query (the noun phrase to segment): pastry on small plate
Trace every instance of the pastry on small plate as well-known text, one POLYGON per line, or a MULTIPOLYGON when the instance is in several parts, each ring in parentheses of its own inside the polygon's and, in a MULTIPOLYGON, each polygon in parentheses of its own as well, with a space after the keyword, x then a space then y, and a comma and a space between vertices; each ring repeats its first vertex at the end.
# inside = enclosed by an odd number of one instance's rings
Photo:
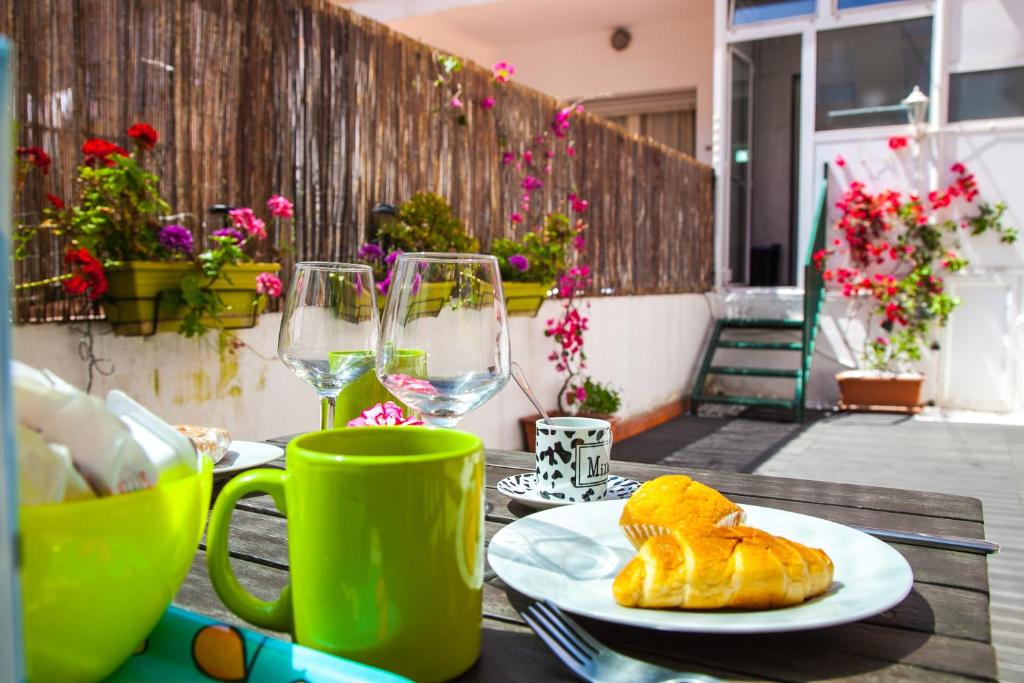
POLYGON ((745 520, 743 509, 714 489, 694 480, 686 475, 666 475, 646 482, 633 494, 623 509, 619 522, 624 533, 636 549, 640 548, 648 538, 668 533, 669 529, 677 525, 703 525, 736 526, 745 520))
POLYGON ((230 434, 224 429, 191 425, 174 425, 177 430, 189 438, 198 452, 211 458, 214 464, 218 463, 228 451, 232 441, 230 434))
POLYGON ((619 604, 628 607, 690 609, 772 609, 796 605, 827 591, 832 584, 833 564, 826 552, 754 528, 743 526, 726 527, 699 525, 673 527, 668 535, 649 538, 613 582, 613 596, 619 604))

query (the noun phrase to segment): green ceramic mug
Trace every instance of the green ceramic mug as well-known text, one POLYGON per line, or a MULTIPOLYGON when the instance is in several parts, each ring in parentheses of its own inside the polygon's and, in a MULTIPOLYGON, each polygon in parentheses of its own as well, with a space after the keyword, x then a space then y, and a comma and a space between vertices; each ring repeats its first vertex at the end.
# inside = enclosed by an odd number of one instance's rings
MULTIPOLYGON (((334 427, 345 427, 349 421, 357 417, 365 410, 379 403, 391 401, 399 405, 407 417, 411 412, 409 407, 394 396, 381 384, 374 371, 369 371, 344 388, 336 398, 334 427)), ((399 371, 414 377, 426 377, 426 354, 423 350, 405 349, 395 352, 399 362, 399 371)), ((327 402, 325 398, 321 403, 321 425, 326 420, 327 410, 327 402)), ((332 363, 336 357, 348 354, 366 352, 354 352, 341 351, 329 353, 332 363)))
POLYGON ((445 681, 467 670, 479 656, 481 641, 484 528, 484 450, 480 438, 465 432, 418 427, 359 427, 308 433, 288 443, 286 470, 259 469, 236 477, 223 487, 209 521, 207 559, 211 583, 227 608, 258 627, 291 633, 298 643, 424 681, 445 681), (290 582, 275 602, 262 601, 243 589, 229 567, 228 540, 231 512, 240 497, 257 492, 269 494, 288 521, 290 582))

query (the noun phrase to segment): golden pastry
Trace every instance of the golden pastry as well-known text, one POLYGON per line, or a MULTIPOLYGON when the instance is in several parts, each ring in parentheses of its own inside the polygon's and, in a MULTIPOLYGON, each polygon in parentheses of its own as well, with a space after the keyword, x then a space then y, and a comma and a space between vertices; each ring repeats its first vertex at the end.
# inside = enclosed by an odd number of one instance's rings
POLYGON ((624 508, 619 521, 620 526, 635 548, 639 549, 648 538, 663 534, 670 528, 680 524, 700 524, 730 526, 741 524, 745 517, 743 510, 717 491, 684 475, 666 475, 644 483, 629 499, 624 508))
POLYGON ((613 582, 613 596, 618 603, 626 607, 704 609, 731 608, 746 609, 768 609, 795 605, 827 591, 832 582, 833 565, 826 552, 746 526, 728 527, 696 524, 674 526, 669 534, 648 539, 613 582))

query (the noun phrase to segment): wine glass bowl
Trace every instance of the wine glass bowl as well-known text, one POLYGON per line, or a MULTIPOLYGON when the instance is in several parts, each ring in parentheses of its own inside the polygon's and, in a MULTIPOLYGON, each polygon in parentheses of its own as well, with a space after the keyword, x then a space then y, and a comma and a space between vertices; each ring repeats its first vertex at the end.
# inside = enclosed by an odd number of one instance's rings
POLYGON ((476 254, 408 253, 399 256, 392 274, 388 300, 384 314, 376 364, 378 378, 389 391, 422 415, 424 420, 436 426, 453 427, 465 415, 481 405, 503 388, 509 379, 510 349, 503 292, 497 261, 493 256, 476 254), (413 368, 401 363, 401 353, 412 349, 422 351, 426 361, 413 368))
POLYGON ((278 342, 278 357, 300 378, 307 382, 328 405, 328 414, 322 417, 321 430, 333 425, 334 401, 343 388, 374 368, 379 326, 372 269, 366 265, 326 262, 301 262, 296 265, 284 306, 278 342))

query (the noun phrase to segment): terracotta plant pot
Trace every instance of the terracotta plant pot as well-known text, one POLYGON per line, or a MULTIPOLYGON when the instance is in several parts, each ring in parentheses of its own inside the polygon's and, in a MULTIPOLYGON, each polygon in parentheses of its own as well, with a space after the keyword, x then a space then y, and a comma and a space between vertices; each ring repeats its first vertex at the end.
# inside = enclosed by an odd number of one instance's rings
MULTIPOLYGON (((542 416, 538 414, 520 418, 521 427, 524 435, 525 449, 528 452, 535 452, 536 428, 536 423, 542 416)), ((620 424, 620 418, 616 416, 590 415, 580 415, 580 417, 588 417, 607 420, 611 425, 613 444, 613 449, 615 441, 619 438, 618 428, 620 424)), ((563 417, 570 415, 559 411, 549 411, 549 417, 563 417)))
MULTIPOLYGON (((158 331, 177 331, 183 315, 171 310, 169 306, 160 306, 161 292, 179 287, 183 276, 196 271, 194 264, 141 261, 129 261, 120 266, 107 269, 108 292, 103 304, 106 316, 116 334, 126 336, 150 335, 158 331)), ((256 293, 256 276, 262 272, 277 272, 281 265, 274 263, 246 263, 222 268, 223 275, 209 286, 219 294, 228 308, 220 314, 224 328, 242 328, 254 326, 258 316, 266 307, 266 297, 256 293)), ((203 319, 207 323, 213 323, 211 319, 203 319)))
POLYGON ((844 410, 874 412, 897 411, 915 412, 920 410, 922 385, 925 376, 917 374, 867 373, 861 371, 839 373, 835 376, 839 385, 840 401, 840 408, 844 410))

